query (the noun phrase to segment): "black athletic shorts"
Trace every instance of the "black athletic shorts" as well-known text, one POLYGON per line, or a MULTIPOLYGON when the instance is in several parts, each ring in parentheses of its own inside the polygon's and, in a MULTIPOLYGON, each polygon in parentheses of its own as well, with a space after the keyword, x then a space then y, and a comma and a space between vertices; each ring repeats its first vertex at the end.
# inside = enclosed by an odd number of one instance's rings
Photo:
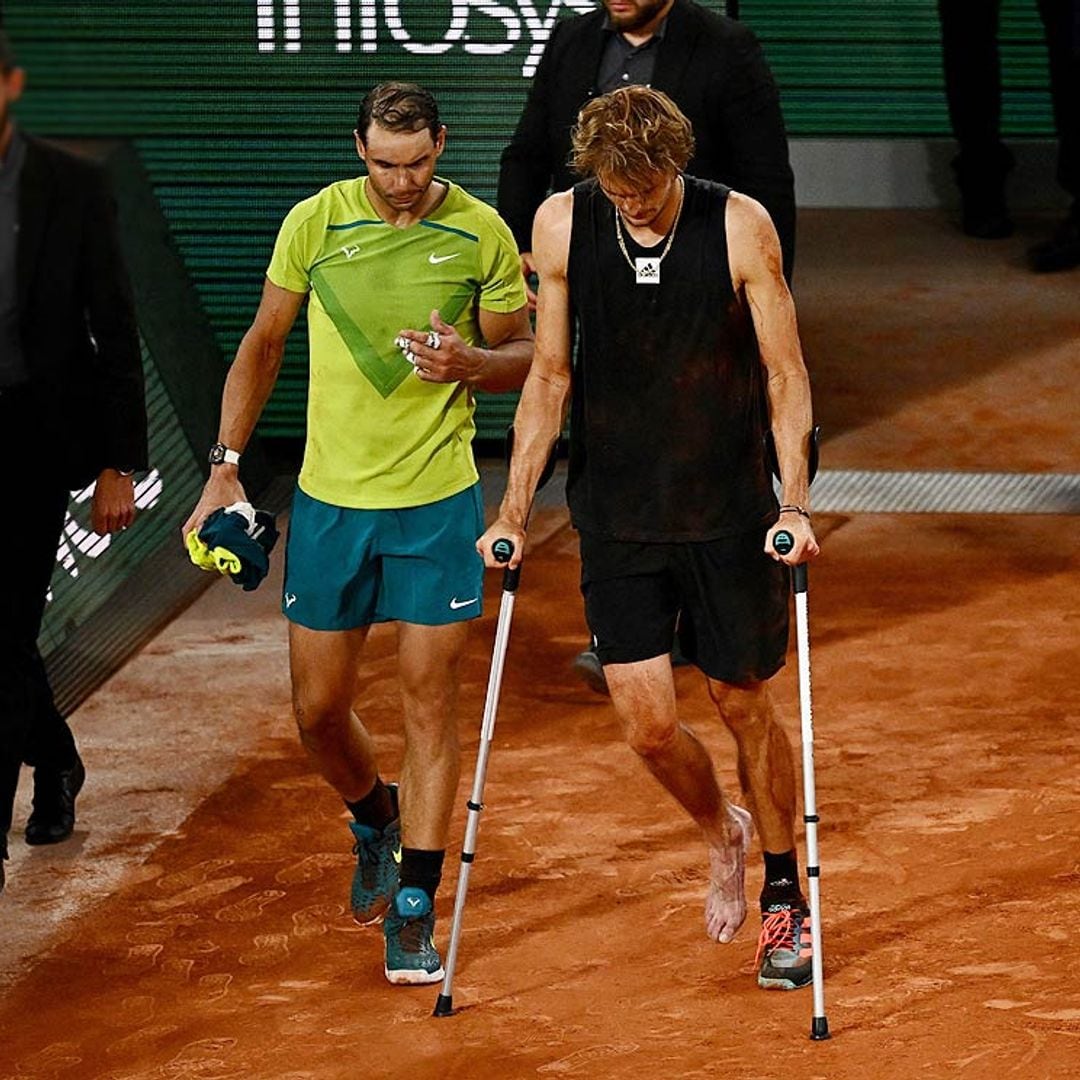
POLYGON ((608 540, 586 532, 580 534, 582 570, 581 590, 585 600, 586 618, 595 640, 595 649, 602 664, 635 662, 669 654, 677 627, 682 654, 712 679, 734 684, 765 680, 783 667, 788 641, 789 569, 764 553, 765 528, 709 541, 674 543, 645 543, 608 540))

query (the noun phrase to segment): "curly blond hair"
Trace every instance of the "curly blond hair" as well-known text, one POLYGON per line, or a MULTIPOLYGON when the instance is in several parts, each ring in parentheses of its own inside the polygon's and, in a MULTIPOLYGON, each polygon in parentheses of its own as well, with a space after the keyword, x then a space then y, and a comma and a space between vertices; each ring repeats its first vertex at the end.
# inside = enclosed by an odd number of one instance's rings
POLYGON ((643 86, 627 86, 591 100, 581 110, 572 133, 572 165, 582 176, 640 184, 653 180, 658 174, 683 171, 693 154, 695 142, 690 123, 674 102, 663 92, 643 86))

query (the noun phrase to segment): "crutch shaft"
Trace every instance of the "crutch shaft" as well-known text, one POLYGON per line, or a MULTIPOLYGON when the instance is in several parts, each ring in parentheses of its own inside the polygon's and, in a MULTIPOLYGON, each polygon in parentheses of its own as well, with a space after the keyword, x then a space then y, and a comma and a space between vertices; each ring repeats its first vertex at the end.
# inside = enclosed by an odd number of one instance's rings
MULTIPOLYGON (((804 787, 804 816, 807 857, 807 872, 811 928, 813 1009, 810 1039, 818 1041, 830 1038, 825 1012, 820 894, 820 871, 817 830, 819 820, 816 807, 813 718, 808 607, 808 570, 804 563, 791 568, 792 587, 795 598, 803 781, 804 787)), ((794 536, 789 532, 780 529, 773 537, 774 549, 780 554, 787 554, 794 549, 794 536)))
POLYGON ((451 1015, 453 1011, 453 983, 458 954, 470 873, 475 854, 490 747, 494 732, 504 667, 520 569, 504 570, 503 591, 497 623, 472 791, 467 807, 468 812, 443 982, 433 1013, 437 1017, 451 1015))

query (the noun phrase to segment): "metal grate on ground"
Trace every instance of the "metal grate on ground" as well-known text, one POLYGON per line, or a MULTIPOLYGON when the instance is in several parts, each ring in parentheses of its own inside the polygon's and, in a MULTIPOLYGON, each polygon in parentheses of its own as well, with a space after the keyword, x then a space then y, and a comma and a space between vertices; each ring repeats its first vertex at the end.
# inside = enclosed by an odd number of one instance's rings
POLYGON ((845 470, 823 470, 814 481, 812 503, 817 512, 907 513, 1045 514, 1080 514, 1080 473, 990 473, 914 471, 900 472, 845 470))
MULTIPOLYGON (((1080 512, 1080 473, 986 473, 917 471, 901 472, 862 470, 822 470, 814 481, 812 503, 815 513, 858 513, 1076 514, 1080 512)), ((481 463, 486 505, 497 508, 506 486, 506 466, 502 461, 488 460, 481 463)), ((553 479, 537 496, 534 509, 553 509, 565 505, 566 460, 559 462, 553 479)))

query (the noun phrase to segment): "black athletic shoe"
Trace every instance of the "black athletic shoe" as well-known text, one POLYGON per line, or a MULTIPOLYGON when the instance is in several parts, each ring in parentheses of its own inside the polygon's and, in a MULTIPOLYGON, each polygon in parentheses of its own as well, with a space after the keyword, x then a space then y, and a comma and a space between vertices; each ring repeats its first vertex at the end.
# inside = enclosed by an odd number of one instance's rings
POLYGON ((26 843, 30 845, 43 845, 61 842, 71 836, 75 823, 75 801, 85 781, 86 775, 83 763, 78 757, 73 767, 65 770, 52 770, 39 766, 34 769, 33 808, 27 823, 25 833, 26 843))

